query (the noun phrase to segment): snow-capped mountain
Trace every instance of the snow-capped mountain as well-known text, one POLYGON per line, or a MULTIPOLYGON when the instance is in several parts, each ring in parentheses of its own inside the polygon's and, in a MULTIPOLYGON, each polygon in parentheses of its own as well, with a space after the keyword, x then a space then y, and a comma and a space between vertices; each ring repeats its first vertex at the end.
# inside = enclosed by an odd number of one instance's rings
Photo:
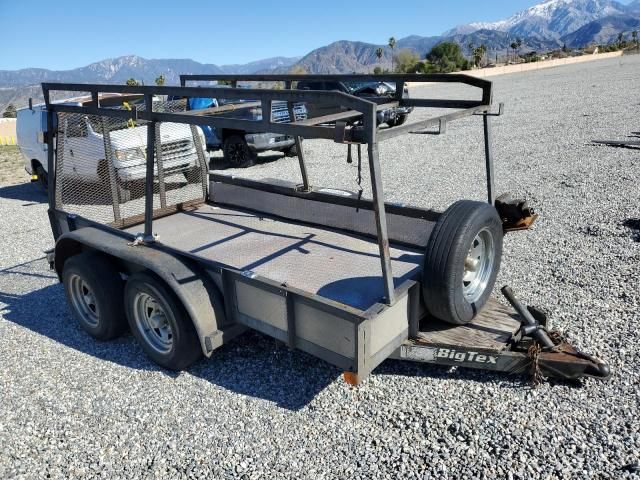
POLYGON ((630 8, 614 0, 548 0, 515 14, 509 18, 490 23, 482 22, 459 26, 447 32, 445 36, 461 33, 468 33, 482 29, 508 32, 514 35, 545 39, 558 39, 577 30, 588 23, 613 15, 624 15, 630 8))

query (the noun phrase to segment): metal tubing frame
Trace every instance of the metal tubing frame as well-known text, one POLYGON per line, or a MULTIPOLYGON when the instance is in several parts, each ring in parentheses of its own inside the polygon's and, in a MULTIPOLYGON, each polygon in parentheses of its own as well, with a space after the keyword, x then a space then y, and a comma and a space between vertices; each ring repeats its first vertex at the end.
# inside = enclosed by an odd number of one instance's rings
MULTIPOLYGON (((147 124, 146 168, 145 189, 145 204, 144 239, 145 242, 153 242, 154 238, 152 229, 153 225, 153 185, 155 154, 156 132, 156 121, 152 121, 147 124)), ((152 112, 152 94, 145 94, 145 102, 146 110, 152 112)))
POLYGON ((486 177, 487 187, 488 203, 494 206, 495 200, 494 171, 492 144, 492 134, 489 114, 485 113, 483 116, 484 143, 485 155, 486 177))
MULTIPOLYGON (((294 136, 295 140, 296 151, 299 163, 301 173, 302 181, 302 190, 306 192, 310 191, 310 186, 308 177, 308 173, 302 147, 302 137, 298 136, 294 136)), ((289 117, 291 123, 297 123, 297 121, 293 104, 291 102, 287 102, 287 106, 289 117)), ((286 89, 291 90, 293 86, 293 82, 286 82, 286 89)))
POLYGON ((113 153, 110 136, 110 131, 106 124, 104 117, 101 117, 101 128, 103 136, 103 141, 105 152, 105 158, 111 196, 113 205, 114 219, 116 222, 121 220, 120 204, 119 202, 117 182, 118 182, 117 173, 115 170, 112 157, 113 153))
MULTIPOLYGON (((279 133, 295 137, 305 189, 309 185, 300 141, 300 137, 328 139, 341 143, 367 143, 375 220, 383 281, 388 305, 395 304, 395 292, 390 258, 388 232, 378 148, 378 142, 418 129, 483 112, 485 120, 485 139, 489 193, 490 201, 493 195, 492 180, 492 164, 487 116, 492 100, 492 85, 490 81, 459 74, 438 74, 430 75, 408 74, 383 75, 181 75, 181 87, 50 83, 42 83, 47 112, 48 129, 52 129, 54 112, 63 112, 114 117, 147 121, 147 152, 145 192, 145 241, 153 241, 153 180, 155 152, 156 122, 168 122, 236 129, 250 132, 279 133), (378 132, 376 124, 378 102, 335 91, 291 90, 292 82, 313 79, 344 81, 362 80, 394 82, 401 87, 395 91, 398 105, 420 107, 455 108, 463 110, 378 132), (290 112, 290 123, 274 123, 271 114, 262 116, 262 121, 153 111, 153 95, 223 98, 233 100, 255 99, 261 103, 263 112, 271 112, 272 101, 286 101, 290 112), (333 125, 297 125, 291 107, 294 102, 304 102, 343 106, 362 115, 362 125, 345 126, 343 121, 333 125), (482 89, 482 100, 403 99, 403 87, 405 82, 462 83, 482 89), (144 94, 145 110, 120 110, 100 107, 99 93, 144 94), (79 106, 50 103, 50 91, 91 92, 92 105, 79 106), (285 90, 251 89, 235 89, 238 81, 284 81, 289 88, 285 90), (229 80, 234 88, 206 87, 185 87, 186 81, 208 81, 229 80)), ((55 208, 55 186, 54 175, 50 175, 50 207, 55 208)), ((53 148, 49 150, 49 166, 54 173, 53 148)))

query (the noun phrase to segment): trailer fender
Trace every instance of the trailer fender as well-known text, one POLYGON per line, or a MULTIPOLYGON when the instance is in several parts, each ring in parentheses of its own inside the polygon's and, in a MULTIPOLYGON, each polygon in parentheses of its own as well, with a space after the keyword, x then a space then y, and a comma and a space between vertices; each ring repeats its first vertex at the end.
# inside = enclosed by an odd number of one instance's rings
MULTIPOLYGON (((222 327, 226 325, 225 313, 222 295, 212 279, 193 262, 160 248, 143 245, 132 246, 129 239, 119 234, 92 227, 87 227, 63 234, 56 242, 54 267, 60 279, 65 261, 72 256, 88 249, 98 251, 118 259, 126 265, 137 266, 151 271, 161 279, 172 289, 184 306, 191 319, 199 337, 204 355, 209 357, 215 349, 223 344, 224 337, 222 327)), ((135 271, 135 267, 124 270, 135 271)))

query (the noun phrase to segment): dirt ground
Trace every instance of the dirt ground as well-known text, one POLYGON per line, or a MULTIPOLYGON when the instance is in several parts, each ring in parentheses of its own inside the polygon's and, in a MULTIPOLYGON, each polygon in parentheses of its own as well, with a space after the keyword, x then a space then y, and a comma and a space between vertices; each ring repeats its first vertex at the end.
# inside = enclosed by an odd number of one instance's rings
POLYGON ((0 146, 0 185, 10 185, 28 182, 30 179, 24 168, 24 160, 17 146, 0 146))

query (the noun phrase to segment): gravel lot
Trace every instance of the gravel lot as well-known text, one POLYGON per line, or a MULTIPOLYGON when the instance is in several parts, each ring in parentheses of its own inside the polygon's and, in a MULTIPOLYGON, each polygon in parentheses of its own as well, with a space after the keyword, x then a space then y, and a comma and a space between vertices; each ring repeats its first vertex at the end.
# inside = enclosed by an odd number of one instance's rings
MULTIPOLYGON (((555 325, 567 332, 576 345, 609 360, 615 374, 609 382, 585 381, 580 388, 562 383, 529 389, 526 378, 387 361, 358 389, 345 385, 336 369, 305 354, 293 352, 260 335, 252 333, 218 351, 213 358, 175 376, 151 364, 129 336, 108 344, 92 341, 71 319, 59 284, 41 254, 52 243, 43 196, 29 184, 0 187, 0 389, 0 478, 134 477, 169 478, 630 478, 634 475, 619 468, 640 460, 640 329, 640 207, 640 156, 638 150, 592 146, 590 138, 621 138, 638 129, 640 55, 495 78, 495 100, 506 102, 505 115, 494 120, 497 190, 525 195, 542 215, 534 230, 507 237, 500 283, 509 283, 524 301, 550 310, 555 325)), ((387 199, 443 208, 458 197, 484 198, 481 120, 477 117, 450 124, 447 136, 410 136, 380 146, 387 199)), ((346 146, 306 141, 312 179, 317 184, 355 189, 355 168, 346 164, 346 146)), ((296 159, 284 159, 251 168, 245 175, 296 179, 296 159)))

